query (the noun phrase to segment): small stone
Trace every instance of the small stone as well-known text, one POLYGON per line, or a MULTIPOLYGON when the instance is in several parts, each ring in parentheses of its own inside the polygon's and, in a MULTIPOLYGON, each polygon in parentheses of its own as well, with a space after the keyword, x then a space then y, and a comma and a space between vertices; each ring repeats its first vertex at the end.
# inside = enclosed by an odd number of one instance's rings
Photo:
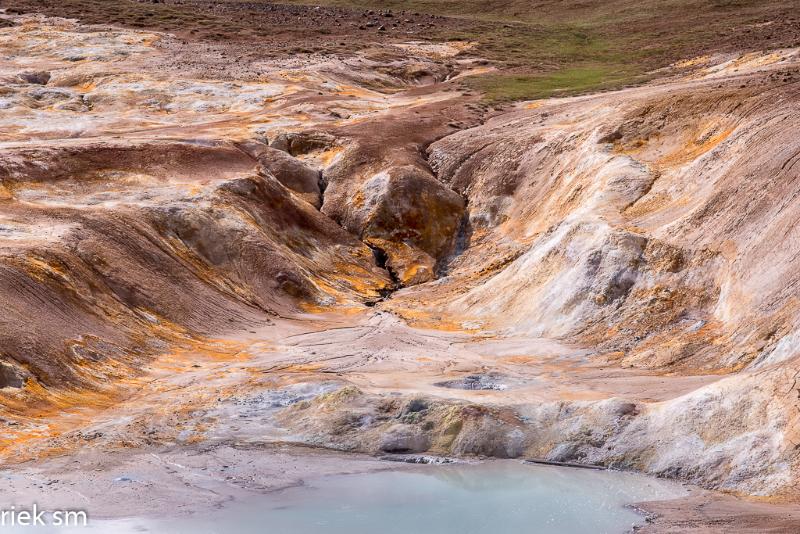
POLYGON ((37 85, 46 85, 50 81, 51 77, 50 73, 46 71, 37 71, 33 72, 27 72, 16 75, 21 82, 37 85))

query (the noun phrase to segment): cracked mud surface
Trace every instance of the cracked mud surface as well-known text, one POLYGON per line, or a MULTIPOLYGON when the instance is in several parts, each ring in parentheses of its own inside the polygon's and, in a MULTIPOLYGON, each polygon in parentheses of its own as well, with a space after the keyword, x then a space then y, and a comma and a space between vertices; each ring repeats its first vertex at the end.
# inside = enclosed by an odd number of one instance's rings
MULTIPOLYGON (((482 67, 460 55, 471 44, 375 43, 346 57, 309 55, 230 63, 237 45, 200 43, 152 31, 90 26, 37 15, 8 16, 0 41, 0 302, 1 454, 8 494, 34 496, 41 502, 74 505, 76 496, 102 508, 111 500, 138 495, 141 512, 170 509, 181 500, 204 506, 323 474, 385 468, 370 455, 410 453, 458 457, 538 458, 629 469, 676 478, 705 488, 793 503, 798 473, 798 403, 797 213, 800 56, 796 49, 707 56, 674 67, 664 80, 625 91, 517 104, 511 112, 489 118, 450 79, 482 67)), ((652 505, 664 518, 648 528, 713 530, 720 515, 784 529, 798 524, 795 504, 775 507, 698 490, 682 505, 652 505), (679 509, 698 515, 676 523, 679 509)))

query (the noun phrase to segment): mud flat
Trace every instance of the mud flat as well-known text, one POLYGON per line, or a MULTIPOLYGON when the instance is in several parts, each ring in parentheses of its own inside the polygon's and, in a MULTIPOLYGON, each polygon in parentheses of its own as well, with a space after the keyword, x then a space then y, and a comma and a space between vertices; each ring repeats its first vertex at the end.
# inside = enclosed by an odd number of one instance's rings
MULTIPOLYGON (((193 356, 153 363, 147 383, 132 396, 108 410, 75 409, 63 414, 61 435, 28 443, 19 455, 32 460, 21 463, 10 457, 3 472, 3 503, 35 502, 48 509, 85 508, 102 529, 152 528, 155 533, 179 524, 167 518, 184 517, 190 523, 210 510, 241 512, 252 502, 261 511, 274 490, 311 485, 322 476, 416 469, 408 460, 444 453, 471 463, 486 455, 524 459, 525 429, 511 435, 502 418, 508 409, 480 409, 486 405, 512 405, 510 390, 453 390, 459 397, 433 397, 415 390, 411 398, 404 395, 402 360, 391 363, 386 346, 380 368, 381 386, 375 385, 369 369, 359 365, 363 376, 343 382, 338 374, 359 358, 350 354, 359 347, 330 338, 334 335, 377 339, 363 334, 366 326, 344 326, 354 320, 327 318, 315 331, 307 331, 308 322, 282 324, 254 334, 246 357, 218 354, 201 358, 193 356), (423 434, 406 431, 436 420, 442 410, 450 415, 453 411, 475 417, 475 410, 485 423, 458 432, 466 451, 438 446, 423 434), (331 346, 315 364, 293 359, 297 346, 331 346), (295 331, 281 340, 264 341, 275 330, 295 331), (387 416, 385 402, 396 402, 396 412, 387 416), (290 376, 274 377, 275 369, 286 369, 290 376), (323 367, 333 365, 339 369, 326 374, 323 367), (501 395, 494 404, 484 395, 501 395), (387 454, 403 462, 385 462, 387 454), (364 420, 377 420, 363 429, 364 420), (122 520, 105 524, 101 519, 122 520), (385 429, 370 432, 369 426, 385 429), (382 382, 392 375, 392 384, 382 382)), ((753 502, 687 486, 688 495, 627 492, 620 504, 636 505, 637 514, 623 513, 626 530, 634 523, 655 532, 693 528, 703 532, 751 524, 753 533, 770 524, 788 531, 798 522, 798 506, 753 502), (639 503, 654 498, 679 499, 656 503, 639 503)), ((435 340, 453 341, 454 334, 406 328, 398 319, 365 320, 380 329, 388 340, 404 339, 413 344, 413 335, 425 335, 426 355, 435 354, 435 340)), ((562 397, 564 392, 540 376, 534 398, 562 397)), ((580 469, 558 468, 565 485, 585 486, 580 469)), ((659 378, 638 377, 642 394, 652 395, 659 378)), ((600 370, 589 370, 581 385, 613 378, 600 370)), ((573 501, 571 496, 561 503, 559 510, 585 509, 586 502, 573 501)), ((439 391, 436 381, 448 372, 430 373, 430 392, 439 391)), ((604 395, 591 386, 579 394, 587 398, 604 395)), ((518 460, 505 466, 518 474, 526 469, 518 460)), ((640 478, 645 487, 662 484, 658 479, 640 478)), ((490 345, 493 353, 505 345, 494 340, 490 345)), ((612 404, 613 413, 630 409, 612 404)), ((533 368, 530 375, 547 374, 533 368)), ((453 374, 474 373, 469 368, 453 374)), ((468 353, 458 359, 469 363, 468 353)), ((663 387, 674 396, 676 388, 663 387)))

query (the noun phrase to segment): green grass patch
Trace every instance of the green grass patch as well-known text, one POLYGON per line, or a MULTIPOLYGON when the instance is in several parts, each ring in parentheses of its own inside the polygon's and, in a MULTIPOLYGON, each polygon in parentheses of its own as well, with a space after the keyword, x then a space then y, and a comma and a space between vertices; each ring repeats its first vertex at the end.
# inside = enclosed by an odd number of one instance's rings
MULTIPOLYGON (((460 21, 459 27, 432 28, 425 37, 432 40, 464 39, 480 43, 472 53, 490 60, 501 72, 467 79, 466 83, 475 89, 484 91, 488 100, 497 101, 540 98, 553 95, 572 94, 622 86, 647 79, 647 73, 681 59, 691 58, 715 49, 741 50, 743 30, 768 21, 781 21, 800 8, 799 0, 536 0, 384 0, 281 0, 288 3, 336 5, 340 7, 377 10, 390 9, 450 16, 460 21)), ((762 43, 753 40, 745 46, 758 48, 770 45, 766 32, 762 43)))
POLYGON ((531 100, 555 96, 565 96, 607 88, 612 88, 636 82, 639 78, 633 73, 613 71, 607 66, 596 66, 570 67, 555 71, 538 74, 489 74, 464 79, 467 85, 484 93, 488 101, 495 103, 517 100, 531 100))

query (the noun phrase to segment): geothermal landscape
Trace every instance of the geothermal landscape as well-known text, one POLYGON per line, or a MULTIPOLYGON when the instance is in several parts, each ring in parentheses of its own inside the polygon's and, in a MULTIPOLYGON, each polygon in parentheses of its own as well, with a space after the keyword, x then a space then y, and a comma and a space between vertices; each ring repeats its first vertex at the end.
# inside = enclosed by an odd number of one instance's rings
POLYGON ((184 516, 330 475, 412 469, 411 463, 511 460, 608 468, 677 481, 683 493, 638 505, 645 532, 799 532, 800 525, 800 6, 796 2, 700 1, 691 13, 677 0, 657 7, 626 2, 518 2, 473 13, 449 2, 335 2, 315 6, 195 0, 143 2, 2 0, 0 18, 0 501, 85 509, 96 519, 184 516))

